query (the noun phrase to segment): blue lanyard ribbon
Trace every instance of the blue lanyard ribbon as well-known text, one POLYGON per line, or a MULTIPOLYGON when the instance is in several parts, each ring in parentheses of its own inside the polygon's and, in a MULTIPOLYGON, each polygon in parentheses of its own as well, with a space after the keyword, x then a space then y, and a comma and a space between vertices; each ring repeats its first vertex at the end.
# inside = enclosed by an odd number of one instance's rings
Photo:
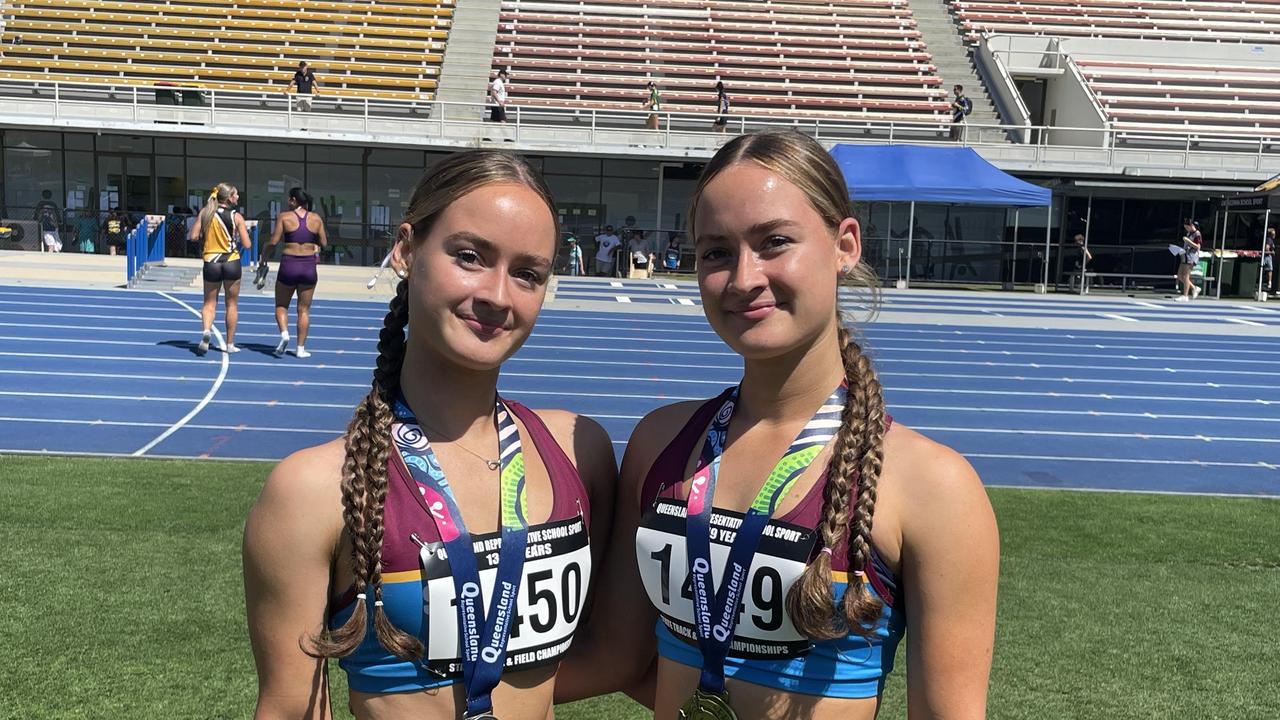
POLYGON ((688 493, 686 523, 686 550, 692 581, 695 626, 703 661, 699 685, 705 691, 722 694, 725 685, 724 666, 738 620, 738 611, 748 580, 747 575, 764 530, 776 509, 797 480, 834 436, 840 426, 847 390, 842 384, 835 389, 774 466, 742 520, 731 546, 719 590, 712 594, 710 524, 714 491, 731 418, 739 396, 737 387, 725 401, 708 430, 706 441, 688 493))
POLYGON ((480 577, 472 540, 440 464, 406 403, 398 398, 394 410, 397 423, 393 428, 393 436, 400 454, 413 479, 422 487, 446 550, 455 588, 466 703, 465 718, 492 713, 492 692, 500 680, 505 663, 507 646, 523 570, 528 534, 524 465, 518 429, 508 409, 499 397, 495 404, 495 424, 499 435, 501 498, 501 543, 496 578, 487 613, 482 606, 480 577))

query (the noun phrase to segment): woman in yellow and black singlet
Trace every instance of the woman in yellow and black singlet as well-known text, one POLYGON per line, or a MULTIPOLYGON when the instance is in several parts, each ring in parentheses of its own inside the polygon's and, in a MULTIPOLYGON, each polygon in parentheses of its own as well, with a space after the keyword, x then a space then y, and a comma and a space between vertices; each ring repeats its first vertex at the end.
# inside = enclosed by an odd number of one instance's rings
POLYGON ((212 189, 205 206, 197 217, 188 239, 202 242, 203 274, 202 336, 197 348, 197 355, 204 355, 208 349, 220 289, 225 290, 225 313, 226 333, 223 348, 226 352, 239 352, 234 342, 238 311, 238 298, 242 273, 239 248, 250 250, 251 244, 244 220, 236 208, 238 188, 226 183, 220 183, 212 189), (239 238, 239 247, 234 242, 239 238))

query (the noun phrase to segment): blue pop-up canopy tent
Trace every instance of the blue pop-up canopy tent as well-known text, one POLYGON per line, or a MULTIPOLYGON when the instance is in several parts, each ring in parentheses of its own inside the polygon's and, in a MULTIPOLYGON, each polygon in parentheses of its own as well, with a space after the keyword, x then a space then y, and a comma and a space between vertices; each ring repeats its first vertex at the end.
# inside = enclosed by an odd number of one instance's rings
MULTIPOLYGON (((911 206, 907 251, 907 275, 910 270, 915 203, 920 202, 1002 206, 1011 207, 1051 206, 1052 191, 1013 177, 988 162, 972 149, 965 147, 936 147, 909 145, 860 145, 838 144, 830 152, 843 173, 851 198, 861 201, 909 202, 911 206)), ((1046 259, 1049 251, 1051 223, 1046 222, 1046 259)), ((1048 262, 1044 266, 1044 284, 1048 279, 1048 262)), ((1015 212, 1015 258, 1018 216, 1015 212)))

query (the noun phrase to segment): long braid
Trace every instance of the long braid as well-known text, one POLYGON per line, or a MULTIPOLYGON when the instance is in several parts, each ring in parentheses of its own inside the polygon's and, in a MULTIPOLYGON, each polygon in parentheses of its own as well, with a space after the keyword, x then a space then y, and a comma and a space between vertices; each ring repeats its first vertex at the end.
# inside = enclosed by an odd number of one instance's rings
POLYGON ((387 618, 380 603, 382 595, 382 566, 383 514, 387 489, 387 463, 391 450, 390 430, 393 419, 391 404, 399 388, 399 375, 405 348, 404 331, 408 321, 407 282, 401 281, 390 304, 379 339, 379 352, 371 391, 356 408, 347 432, 341 485, 344 525, 352 544, 351 563, 357 597, 350 617, 344 625, 334 630, 323 629, 311 643, 310 654, 323 657, 342 657, 354 651, 366 637, 368 602, 374 602, 374 628, 380 643, 389 651, 406 660, 418 659, 422 653, 421 642, 393 626, 387 618))
POLYGON ((841 432, 853 435, 858 448, 841 470, 843 474, 850 473, 857 486, 856 499, 853 505, 848 538, 848 566, 850 575, 843 602, 843 612, 847 625, 860 634, 870 634, 884 604, 866 588, 866 576, 873 571, 871 536, 878 484, 884 456, 885 413, 882 387, 870 360, 842 324, 840 330, 843 363, 849 388, 850 401, 846 408, 846 420, 841 432))
POLYGON ((882 608, 881 602, 867 591, 860 575, 871 571, 870 536, 879 474, 883 456, 884 408, 881 387, 869 360, 842 324, 838 330, 842 359, 849 390, 842 416, 842 425, 835 438, 824 491, 823 517, 817 529, 823 550, 808 565, 787 596, 788 613, 799 632, 815 640, 831 640, 853 632, 865 635, 870 633, 882 608), (837 612, 832 591, 831 553, 847 546, 850 575, 841 610, 837 612))

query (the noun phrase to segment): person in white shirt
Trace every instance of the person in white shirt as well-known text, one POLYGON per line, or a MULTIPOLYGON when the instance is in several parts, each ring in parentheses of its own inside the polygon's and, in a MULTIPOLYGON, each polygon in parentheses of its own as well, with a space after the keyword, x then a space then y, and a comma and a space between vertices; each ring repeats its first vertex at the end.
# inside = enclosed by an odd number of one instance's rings
POLYGON ((595 238, 597 250, 596 255, 596 276, 610 276, 614 274, 616 259, 615 252, 621 244, 620 238, 615 234, 612 225, 606 225, 604 231, 595 238))
POLYGON ((499 71, 497 77, 489 84, 488 95, 493 104, 490 111, 490 121, 495 122, 506 122, 506 112, 508 71, 504 69, 499 71))

